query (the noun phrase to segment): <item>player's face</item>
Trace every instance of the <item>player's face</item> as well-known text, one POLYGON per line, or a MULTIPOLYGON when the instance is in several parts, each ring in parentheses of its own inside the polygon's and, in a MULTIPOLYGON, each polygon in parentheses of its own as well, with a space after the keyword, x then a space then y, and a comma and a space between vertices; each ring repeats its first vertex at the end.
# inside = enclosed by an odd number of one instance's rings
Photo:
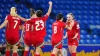
POLYGON ((67 15, 67 20, 68 22, 72 21, 73 17, 71 15, 67 15))

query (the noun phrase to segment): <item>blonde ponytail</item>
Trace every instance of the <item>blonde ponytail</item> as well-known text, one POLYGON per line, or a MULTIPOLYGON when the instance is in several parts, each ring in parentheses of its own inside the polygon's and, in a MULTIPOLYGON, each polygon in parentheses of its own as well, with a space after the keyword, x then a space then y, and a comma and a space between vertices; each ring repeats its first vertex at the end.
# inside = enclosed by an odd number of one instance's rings
POLYGON ((11 7, 10 12, 11 17, 12 16, 16 16, 16 8, 15 7, 11 7))

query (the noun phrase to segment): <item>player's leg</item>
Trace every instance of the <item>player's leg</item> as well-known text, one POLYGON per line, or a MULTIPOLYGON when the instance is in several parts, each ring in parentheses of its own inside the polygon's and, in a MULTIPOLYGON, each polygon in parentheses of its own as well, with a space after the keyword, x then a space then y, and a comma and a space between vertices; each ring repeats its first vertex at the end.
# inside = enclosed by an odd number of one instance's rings
POLYGON ((59 56, 63 56, 62 51, 62 49, 59 49, 59 56))
POLYGON ((13 56, 18 56, 17 50, 18 52, 18 46, 17 45, 13 45, 13 56))
POLYGON ((62 50, 61 52, 60 51, 62 48, 62 43, 57 41, 52 41, 52 45, 54 48, 52 52, 51 56, 55 56, 59 53, 58 52, 60 52, 60 54, 62 54, 62 50))
POLYGON ((52 52, 51 56, 56 56, 59 51, 59 49, 58 48, 54 48, 52 52))
POLYGON ((29 48, 31 47, 28 47, 32 45, 31 42, 33 40, 30 40, 30 37, 24 37, 24 43, 25 45, 24 52, 23 56, 28 56, 29 48))
POLYGON ((25 44, 24 52, 23 56, 28 56, 29 47, 26 45, 25 44))
POLYGON ((72 47, 71 52, 72 50, 72 56, 76 56, 76 52, 77 46, 76 45, 72 45, 71 49, 72 47))
POLYGON ((8 44, 6 44, 6 51, 5 56, 10 56, 10 45, 8 44))
POLYGON ((75 39, 72 44, 71 50, 72 52, 72 56, 76 56, 76 51, 78 44, 78 40, 75 39))
POLYGON ((40 37, 36 36, 38 37, 35 39, 35 44, 36 48, 35 51, 35 55, 33 56, 40 56, 41 48, 43 47, 44 43, 44 37, 40 37))
POLYGON ((34 56, 40 56, 41 47, 36 47, 35 54, 34 56))
POLYGON ((72 53, 72 46, 70 45, 68 45, 68 48, 71 55, 72 53))
POLYGON ((10 44, 11 40, 10 42, 11 37, 9 36, 10 37, 6 36, 6 52, 5 56, 10 56, 10 50, 11 46, 10 44))

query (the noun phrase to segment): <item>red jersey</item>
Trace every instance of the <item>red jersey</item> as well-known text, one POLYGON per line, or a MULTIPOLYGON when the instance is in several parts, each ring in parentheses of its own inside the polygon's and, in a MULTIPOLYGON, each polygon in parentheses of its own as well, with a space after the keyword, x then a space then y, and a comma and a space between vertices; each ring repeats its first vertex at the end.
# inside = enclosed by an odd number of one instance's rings
POLYGON ((60 40, 58 41, 62 40, 63 36, 63 32, 65 27, 65 23, 60 21, 55 21, 52 25, 52 40, 60 40))
POLYGON ((13 36, 19 36, 19 27, 21 23, 21 22, 20 18, 9 15, 7 16, 6 16, 5 20, 8 20, 8 23, 6 27, 6 34, 8 32, 13 36))
POLYGON ((31 37, 31 33, 32 29, 31 28, 31 24, 29 22, 25 22, 24 26, 25 36, 26 37, 31 37))
MULTIPOLYGON (((77 35, 78 40, 80 40, 80 30, 79 23, 76 21, 74 21, 74 26, 73 24, 72 30, 68 30, 67 28, 67 34, 69 41, 71 41, 73 37, 74 37, 76 33, 78 33, 78 37, 77 35)), ((67 23, 68 27, 70 24, 71 23, 67 23)))
POLYGON ((32 19, 28 22, 32 22, 30 23, 32 24, 34 29, 33 30, 33 34, 36 36, 46 36, 46 20, 48 19, 48 15, 45 15, 45 16, 37 18, 30 18, 32 19))

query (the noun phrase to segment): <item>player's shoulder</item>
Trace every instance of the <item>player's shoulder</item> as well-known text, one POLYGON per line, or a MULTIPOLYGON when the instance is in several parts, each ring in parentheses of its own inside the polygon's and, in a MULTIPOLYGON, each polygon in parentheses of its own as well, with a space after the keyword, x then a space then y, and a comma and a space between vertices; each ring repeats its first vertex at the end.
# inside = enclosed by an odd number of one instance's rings
POLYGON ((33 21, 37 20, 37 18, 31 18, 27 21, 33 21))
POLYGON ((7 15, 5 16, 7 17, 13 17, 9 14, 7 15))
POLYGON ((60 21, 57 22, 62 25, 65 24, 64 22, 60 21))
POLYGON ((62 24, 65 24, 63 21, 62 24))
POLYGON ((42 17, 48 17, 48 15, 46 14, 42 17))
POLYGON ((41 19, 47 18, 50 17, 46 14, 42 16, 41 19))
POLYGON ((79 24, 79 22, 75 20, 74 19, 75 24, 79 24))
POLYGON ((55 25, 59 23, 56 21, 52 23, 54 24, 52 25, 55 25))
POLYGON ((7 15, 6 15, 5 19, 10 19, 11 17, 11 15, 9 14, 7 15))
POLYGON ((7 14, 7 16, 12 16, 9 14, 7 14))

